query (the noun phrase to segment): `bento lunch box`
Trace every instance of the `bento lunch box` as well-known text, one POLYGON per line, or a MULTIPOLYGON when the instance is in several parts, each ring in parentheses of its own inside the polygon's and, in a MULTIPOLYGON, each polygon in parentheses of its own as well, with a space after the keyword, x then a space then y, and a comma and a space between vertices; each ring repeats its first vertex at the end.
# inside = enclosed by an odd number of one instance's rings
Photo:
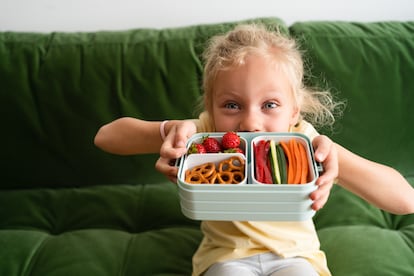
MULTIPOLYGON (((238 132, 241 141, 240 148, 244 150, 244 155, 240 153, 220 153, 186 154, 178 162, 179 169, 178 174, 178 187, 181 209, 184 215, 191 219, 198 220, 252 221, 297 221, 311 219, 316 212, 311 208, 312 201, 309 197, 310 193, 316 189, 315 182, 323 168, 315 160, 312 144, 307 136, 297 133, 258 133, 238 132), (294 139, 305 147, 309 169, 308 182, 304 184, 265 184, 258 181, 255 176, 255 166, 254 145, 261 140, 272 140, 276 143, 285 142, 294 139), (244 172, 244 178, 237 184, 190 184, 185 181, 185 174, 188 169, 211 162, 217 165, 224 160, 232 157, 241 158, 245 161, 244 172)), ((213 137, 220 141, 224 133, 197 133, 190 138, 187 143, 187 149, 193 143, 200 143, 205 136, 213 137)))

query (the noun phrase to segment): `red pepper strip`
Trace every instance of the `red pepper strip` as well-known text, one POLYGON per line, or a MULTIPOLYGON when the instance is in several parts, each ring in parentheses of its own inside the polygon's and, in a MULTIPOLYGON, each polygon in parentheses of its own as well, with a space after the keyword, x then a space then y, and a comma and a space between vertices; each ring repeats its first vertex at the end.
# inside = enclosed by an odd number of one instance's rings
POLYGON ((265 179, 265 169, 266 165, 264 157, 264 141, 260 141, 255 145, 257 146, 256 163, 256 168, 258 172, 258 175, 257 180, 262 183, 264 183, 265 179))
POLYGON ((259 151, 260 146, 258 142, 257 144, 254 144, 254 148, 255 162, 255 176, 257 181, 262 182, 263 180, 263 170, 261 169, 262 167, 260 161, 261 161, 259 157, 260 156, 259 151))
POLYGON ((269 148, 266 152, 266 141, 262 140, 256 143, 255 151, 255 155, 256 167, 255 166, 256 173, 256 177, 257 181, 262 182, 260 183, 272 183, 271 176, 271 174, 267 166, 267 157, 269 148), (270 178, 270 182, 269 181, 270 178))

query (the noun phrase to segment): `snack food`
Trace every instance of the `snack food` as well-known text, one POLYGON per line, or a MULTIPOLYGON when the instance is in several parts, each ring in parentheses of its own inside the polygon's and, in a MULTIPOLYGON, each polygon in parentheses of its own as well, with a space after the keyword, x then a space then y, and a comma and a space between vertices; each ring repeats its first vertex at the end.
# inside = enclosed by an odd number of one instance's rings
POLYGON ((212 137, 208 135, 203 136, 199 141, 193 141, 189 148, 188 148, 187 154, 200 153, 217 153, 221 152, 226 153, 239 153, 246 154, 242 148, 240 136, 235 132, 225 132, 222 137, 212 137))
MULTIPOLYGON (((181 208, 184 215, 192 219, 201 220, 240 221, 300 221, 310 219, 316 213, 311 207, 314 201, 308 196, 317 189, 316 181, 321 170, 315 160, 312 144, 308 137, 299 133, 271 133, 239 132, 240 144, 238 148, 243 150, 244 155, 232 150, 227 153, 223 146, 221 153, 186 154, 179 160, 177 180, 181 208), (270 156, 276 160, 268 168, 272 167, 278 169, 278 174, 268 170, 269 184, 259 181, 255 169, 258 164, 256 151, 258 143, 268 144, 267 154, 261 149, 263 153, 262 166, 271 161, 270 156), (194 174, 189 178, 190 171, 201 164, 201 168, 210 162, 214 163, 216 173, 208 179, 204 175, 194 174), (290 170, 297 172, 289 177, 292 179, 306 178, 305 184, 288 184, 289 159, 287 155, 293 157, 290 170), (299 151, 307 157, 299 156, 300 164, 296 158, 299 151), (281 184, 274 184, 272 177, 279 179, 281 184), (295 152, 291 153, 290 149, 295 141, 295 152), (289 151, 285 152, 282 148, 282 144, 288 147, 289 151), (226 160, 236 156, 243 160, 239 163, 238 158, 226 160), (239 169, 238 164, 244 164, 244 166, 239 169), (232 174, 225 171, 232 170, 232 174), (225 184, 236 182, 239 184, 225 184), (209 183, 224 183, 222 184, 211 184, 209 183), (303 152, 299 147, 303 146, 303 152), (220 170, 223 173, 217 174, 220 170)), ((190 137, 187 143, 188 148, 193 143, 201 143, 206 136, 217 139, 221 144, 225 133, 197 133, 190 137)))
POLYGON ((235 132, 230 131, 225 133, 222 138, 222 146, 224 149, 228 149, 237 148, 240 146, 240 139, 239 135, 235 132))
POLYGON ((308 157, 304 145, 295 139, 293 138, 287 141, 281 141, 278 143, 272 140, 260 140, 254 145, 255 171, 255 176, 258 182, 268 184, 306 184, 309 180, 309 166, 308 157))
POLYGON ((233 156, 220 162, 219 162, 217 166, 212 162, 207 163, 199 165, 187 170, 185 173, 185 182, 191 184, 237 184, 243 181, 245 174, 245 161, 242 157, 238 156, 233 156))
POLYGON ((197 153, 202 154, 207 152, 203 144, 196 143, 192 143, 187 152, 188 154, 197 153))
POLYGON ((216 153, 221 152, 222 148, 220 143, 217 139, 212 137, 207 136, 203 139, 202 143, 205 149, 206 149, 206 153, 216 153))

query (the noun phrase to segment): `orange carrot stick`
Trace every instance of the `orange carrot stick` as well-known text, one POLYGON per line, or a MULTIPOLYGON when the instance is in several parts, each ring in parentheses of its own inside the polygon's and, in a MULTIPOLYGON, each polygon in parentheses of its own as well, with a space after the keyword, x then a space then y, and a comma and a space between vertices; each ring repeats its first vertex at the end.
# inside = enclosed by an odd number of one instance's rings
POLYGON ((302 143, 298 143, 301 156, 302 165, 301 178, 300 183, 303 184, 308 182, 308 177, 309 169, 308 160, 305 148, 303 144, 302 143))
POLYGON ((301 157, 299 149, 298 142, 295 140, 297 139, 291 139, 290 142, 293 153, 294 151, 295 168, 294 175, 295 175, 293 184, 300 184, 301 176, 302 165, 301 161, 301 157))

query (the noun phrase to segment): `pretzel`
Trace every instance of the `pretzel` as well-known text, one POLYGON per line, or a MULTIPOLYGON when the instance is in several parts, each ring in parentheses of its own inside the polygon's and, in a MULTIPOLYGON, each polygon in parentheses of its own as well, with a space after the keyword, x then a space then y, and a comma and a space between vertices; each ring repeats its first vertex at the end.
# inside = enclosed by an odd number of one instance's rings
POLYGON ((241 182, 245 177, 244 173, 245 169, 245 160, 238 156, 234 156, 222 161, 218 165, 218 170, 215 165, 215 164, 211 162, 197 166, 191 169, 188 169, 185 173, 185 182, 192 184, 202 184, 200 183, 209 184, 237 184, 241 182))
POLYGON ((214 163, 210 162, 209 163, 203 164, 195 167, 190 170, 187 170, 185 174, 185 181, 188 183, 194 184, 205 183, 210 183, 209 178, 215 173, 216 167, 214 163))
POLYGON ((187 183, 194 184, 198 184, 209 183, 211 182, 200 173, 196 172, 190 172, 187 174, 186 172, 186 176, 185 180, 187 183))
POLYGON ((233 172, 227 171, 221 171, 223 172, 218 172, 211 178, 210 183, 213 184, 237 184, 241 182, 244 178, 244 173, 237 171, 233 172))
POLYGON ((233 172, 244 172, 244 170, 245 160, 238 156, 234 156, 221 162, 219 164, 218 168, 218 172, 228 172, 226 171, 233 172))

